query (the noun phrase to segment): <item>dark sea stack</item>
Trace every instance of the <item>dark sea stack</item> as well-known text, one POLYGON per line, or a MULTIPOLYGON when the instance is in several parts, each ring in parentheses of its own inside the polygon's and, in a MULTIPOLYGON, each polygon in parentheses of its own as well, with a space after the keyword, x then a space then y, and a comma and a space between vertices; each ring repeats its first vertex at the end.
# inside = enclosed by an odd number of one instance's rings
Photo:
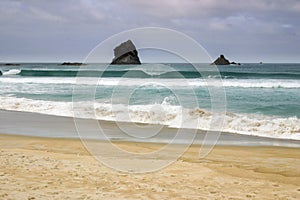
POLYGON ((0 76, 2 76, 2 71, 0 71, 0 76))
POLYGON ((242 65, 240 63, 232 62, 229 64, 234 65, 242 65))
POLYGON ((65 62, 60 65, 71 66, 78 66, 85 65, 83 63, 75 62, 65 62))
POLYGON ((114 56, 115 56, 112 61, 111 64, 116 64, 120 65, 125 64, 141 64, 140 60, 138 56, 138 53, 135 46, 131 40, 129 40, 127 41, 122 43, 114 49, 114 56))
POLYGON ((213 65, 229 65, 231 64, 236 65, 240 65, 240 63, 232 62, 229 61, 229 60, 225 58, 225 56, 221 54, 212 64, 213 65))
POLYGON ((220 55, 212 64, 219 65, 230 65, 230 63, 228 59, 226 59, 224 55, 220 55))
POLYGON ((16 63, 6 63, 5 66, 20 66, 20 64, 16 63))

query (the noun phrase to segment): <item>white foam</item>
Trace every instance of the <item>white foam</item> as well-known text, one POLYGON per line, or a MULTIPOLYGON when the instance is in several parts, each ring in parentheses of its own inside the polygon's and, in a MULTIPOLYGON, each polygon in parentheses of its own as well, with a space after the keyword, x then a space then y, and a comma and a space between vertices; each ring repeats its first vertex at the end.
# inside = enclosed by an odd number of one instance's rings
POLYGON ((6 75, 15 75, 20 73, 21 71, 18 69, 12 69, 8 71, 3 73, 4 77, 6 75))
POLYGON ((30 112, 46 114, 60 116, 73 116, 72 107, 72 103, 70 102, 54 102, 50 101, 34 100, 24 98, 6 97, 0 97, 0 109, 7 110, 19 111, 30 112))
POLYGON ((170 72, 177 71, 168 65, 166 64, 154 64, 156 65, 150 64, 144 64, 141 66, 139 66, 132 68, 125 69, 130 71, 133 70, 138 70, 142 71, 147 74, 151 76, 156 75, 161 75, 167 72, 170 72))
POLYGON ((253 88, 300 88, 300 80, 296 80, 278 79, 228 79, 223 81, 223 86, 226 87, 234 87, 253 88))
POLYGON ((73 77, 29 77, 19 78, 7 77, 3 76, 5 77, 0 78, 0 82, 5 83, 29 83, 52 84, 61 84, 84 85, 88 85, 111 86, 137 86, 144 85, 148 83, 156 83, 159 85, 163 85, 167 87, 206 87, 209 85, 216 86, 231 87, 254 88, 300 88, 300 80, 273 79, 226 79, 221 81, 212 79, 204 80, 206 79, 143 79, 135 78, 103 78, 81 77, 77 78, 73 77))
MULTIPOLYGON (((180 106, 172 105, 169 104, 167 98, 162 104, 146 105, 132 105, 128 106, 122 104, 112 105, 108 103, 90 102, 80 102, 73 105, 72 102, 56 102, 36 100, 32 100, 23 98, 7 97, 0 97, 0 109, 40 113, 61 116, 74 116, 73 107, 74 105, 76 113, 80 113, 75 116, 77 117, 98 119, 112 121, 137 122, 151 124, 161 124, 176 128, 189 128, 207 130, 211 129, 210 125, 212 119, 212 115, 209 111, 198 108, 192 109, 187 109, 180 106)), ((300 140, 300 120, 296 117, 284 118, 253 114, 240 114, 226 113, 225 122, 222 131, 242 134, 268 137, 300 140)))
POLYGON ((32 83, 49 84, 75 84, 76 82, 75 78, 71 78, 59 77, 60 78, 54 77, 25 77, 23 78, 19 77, 15 78, 11 77, 1 77, 0 80, 1 83, 32 83))

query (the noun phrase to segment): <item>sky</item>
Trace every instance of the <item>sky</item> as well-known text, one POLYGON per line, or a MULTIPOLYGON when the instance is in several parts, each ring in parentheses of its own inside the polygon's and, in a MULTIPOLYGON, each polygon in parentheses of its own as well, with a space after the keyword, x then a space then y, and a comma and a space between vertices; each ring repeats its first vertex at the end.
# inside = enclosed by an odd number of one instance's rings
POLYGON ((159 27, 173 29, 181 32, 191 37, 204 47, 212 58, 216 58, 219 54, 223 54, 232 61, 241 62, 300 62, 300 0, 294 0, 162 0, 50 0, 0 0, 0 62, 49 62, 82 61, 93 48, 109 37, 120 32, 135 28, 148 27, 159 27))

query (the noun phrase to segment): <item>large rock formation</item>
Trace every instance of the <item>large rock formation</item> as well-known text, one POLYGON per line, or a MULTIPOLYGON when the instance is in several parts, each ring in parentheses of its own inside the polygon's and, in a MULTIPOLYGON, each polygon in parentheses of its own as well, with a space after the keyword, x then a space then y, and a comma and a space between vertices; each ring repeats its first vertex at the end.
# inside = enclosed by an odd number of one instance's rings
POLYGON ((231 62, 227 59, 226 59, 224 55, 220 55, 212 64, 217 65, 230 65, 231 64, 240 65, 240 63, 232 62, 231 62))
POLYGON ((2 71, 0 71, 0 76, 2 76, 2 71))
POLYGON ((138 56, 138 53, 135 46, 134 45, 131 40, 129 40, 127 41, 122 43, 114 49, 114 57, 111 64, 141 64, 140 60, 138 56))

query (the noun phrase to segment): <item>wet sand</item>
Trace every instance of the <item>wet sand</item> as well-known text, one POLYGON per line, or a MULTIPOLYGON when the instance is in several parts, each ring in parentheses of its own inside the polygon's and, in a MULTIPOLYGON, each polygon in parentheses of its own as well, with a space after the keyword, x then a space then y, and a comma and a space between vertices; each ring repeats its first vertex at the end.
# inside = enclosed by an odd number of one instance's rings
MULTIPOLYGON (((199 159, 199 146, 195 145, 189 148, 187 152, 172 164, 156 172, 138 174, 122 173, 106 167, 90 155, 79 139, 61 139, 6 135, 0 135, 0 199, 300 199, 300 148, 272 147, 226 146, 217 146, 206 158, 199 159)), ((132 151, 150 151, 160 147, 160 144, 149 143, 117 142, 120 147, 132 151)), ((98 141, 99 145, 107 145, 104 141, 98 141)), ((112 153, 111 158, 118 159, 112 153)), ((152 158, 156 160, 165 158, 152 158)))

